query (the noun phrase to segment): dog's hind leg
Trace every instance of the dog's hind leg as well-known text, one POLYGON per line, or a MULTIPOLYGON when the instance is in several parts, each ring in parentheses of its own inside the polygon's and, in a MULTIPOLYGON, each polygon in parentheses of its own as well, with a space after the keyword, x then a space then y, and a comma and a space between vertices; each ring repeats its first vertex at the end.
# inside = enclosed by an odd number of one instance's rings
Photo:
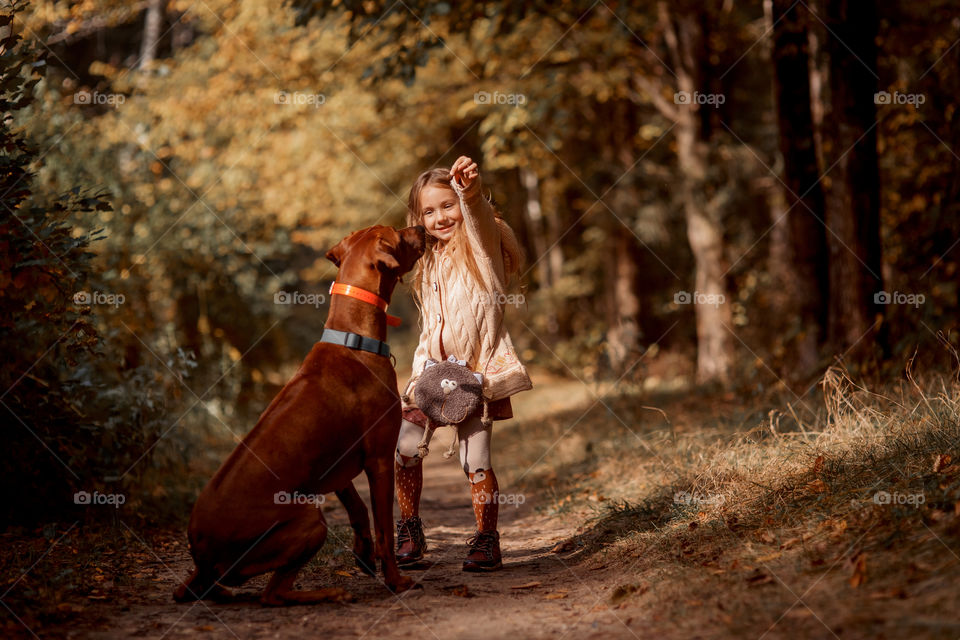
POLYGON ((260 599, 261 604, 271 606, 285 606, 297 604, 313 604, 323 602, 351 602, 355 599, 350 593, 340 587, 329 587, 317 590, 299 591, 293 589, 293 585, 297 575, 306 562, 297 566, 286 567, 275 572, 260 599))
POLYGON ((218 584, 212 579, 206 576, 202 576, 199 569, 195 568, 190 576, 176 588, 173 594, 174 600, 181 603, 205 599, 221 602, 232 600, 233 596, 232 592, 218 584))
POLYGON ((260 598, 261 604, 275 606, 333 601, 341 602, 353 600, 353 596, 342 588, 328 588, 306 591, 298 591, 293 589, 294 582, 299 572, 310 560, 323 545, 327 534, 327 526, 321 510, 314 508, 304 510, 302 517, 292 521, 274 534, 269 541, 268 547, 272 549, 283 549, 288 562, 276 570, 260 598))
POLYGON ((347 510, 350 522, 354 532, 354 544, 353 551, 357 567, 369 576, 374 576, 376 572, 374 545, 370 530, 370 518, 365 504, 351 481, 345 488, 335 492, 338 498, 347 510))

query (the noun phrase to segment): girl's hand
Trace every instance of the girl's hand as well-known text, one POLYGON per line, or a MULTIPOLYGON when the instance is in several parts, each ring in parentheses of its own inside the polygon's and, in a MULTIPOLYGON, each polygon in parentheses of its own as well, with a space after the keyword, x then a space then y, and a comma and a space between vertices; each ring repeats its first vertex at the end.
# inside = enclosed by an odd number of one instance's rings
POLYGON ((451 168, 450 172, 459 185, 467 190, 479 176, 479 172, 478 165, 470 158, 466 156, 460 156, 454 163, 451 168))

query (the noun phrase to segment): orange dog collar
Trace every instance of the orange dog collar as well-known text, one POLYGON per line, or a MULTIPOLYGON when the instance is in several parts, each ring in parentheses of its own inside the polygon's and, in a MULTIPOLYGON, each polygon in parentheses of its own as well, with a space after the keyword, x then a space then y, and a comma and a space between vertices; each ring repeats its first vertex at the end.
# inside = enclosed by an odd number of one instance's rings
MULTIPOLYGON (((375 306, 382 311, 386 312, 389 303, 377 295, 367 290, 351 285, 333 282, 330 289, 330 295, 341 295, 354 298, 375 306)), ((389 326, 399 326, 402 322, 400 318, 386 313, 386 319, 389 326)))

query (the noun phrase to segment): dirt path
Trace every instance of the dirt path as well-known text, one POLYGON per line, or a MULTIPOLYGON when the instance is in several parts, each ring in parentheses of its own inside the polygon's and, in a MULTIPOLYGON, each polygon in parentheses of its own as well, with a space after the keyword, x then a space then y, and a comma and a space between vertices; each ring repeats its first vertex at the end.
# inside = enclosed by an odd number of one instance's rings
MULTIPOLYGON (((300 576, 298 588, 342 587, 354 595, 354 602, 263 609, 256 601, 268 578, 262 575, 236 591, 238 598, 229 604, 174 604, 171 591, 192 569, 183 528, 161 529, 135 525, 121 510, 115 523, 80 533, 78 526, 5 538, 16 565, 7 583, 18 590, 12 605, 0 599, 17 618, 0 619, 0 638, 237 638, 463 638, 523 640, 529 638, 763 638, 957 638, 957 598, 956 507, 925 512, 921 521, 909 513, 892 514, 880 508, 851 508, 848 495, 838 489, 828 512, 818 505, 833 495, 799 474, 789 520, 726 517, 722 520, 675 504, 660 465, 600 406, 580 420, 594 400, 582 383, 555 380, 532 391, 513 419, 494 430, 494 460, 502 460, 501 494, 519 496, 510 479, 527 475, 522 506, 504 505, 500 511, 504 570, 482 575, 462 573, 461 565, 474 524, 468 486, 456 461, 441 458, 453 434, 447 429, 436 436, 426 467, 422 513, 427 529, 429 567, 406 571, 425 587, 397 597, 354 567, 346 512, 333 498, 323 508, 331 527, 327 544, 300 576), (582 464, 590 434, 595 464, 582 464), (29 598, 49 602, 39 615, 29 598), (47 584, 61 586, 53 600, 47 584)), ((713 446, 714 431, 690 440, 704 425, 737 430, 744 420, 732 400, 714 398, 702 406, 697 398, 680 397, 673 405, 664 404, 676 436, 652 443, 693 477, 700 472, 698 452, 713 446)), ((827 477, 840 488, 874 481, 868 472, 856 468, 827 477)), ((641 430, 651 423, 625 405, 613 405, 641 430)), ((749 453, 764 445, 751 442, 745 450, 749 453)), ((369 505, 362 478, 357 485, 369 505)))
MULTIPOLYGON (((132 590, 114 607, 106 605, 99 611, 101 623, 74 636, 88 638, 181 638, 201 636, 213 638, 301 638, 305 633, 321 636, 368 638, 487 638, 515 634, 518 638, 561 637, 576 630, 572 637, 582 637, 589 632, 631 636, 612 610, 594 611, 600 603, 599 582, 587 569, 566 564, 550 549, 573 533, 573 528, 558 528, 558 522, 535 514, 536 496, 529 495, 522 507, 504 505, 501 511, 501 530, 505 570, 481 576, 460 571, 466 541, 474 527, 467 485, 456 463, 439 456, 444 439, 440 437, 427 463, 422 515, 427 526, 430 567, 407 572, 424 585, 424 590, 393 596, 376 580, 352 570, 333 574, 335 581, 357 597, 354 603, 267 609, 252 601, 265 581, 262 577, 235 591, 244 599, 237 603, 178 605, 169 597, 179 577, 186 574, 191 564, 184 543, 176 543, 173 554, 157 557, 166 565, 147 591, 132 590)), ((323 588, 331 572, 324 567, 305 570, 299 582, 303 588, 323 588)), ((335 527, 326 545, 348 549, 344 527, 335 527)), ((331 525, 347 524, 340 506, 328 513, 331 525)))
MULTIPOLYGON (((428 557, 434 564, 406 572, 420 582, 425 589, 394 596, 378 580, 356 572, 346 551, 351 543, 345 512, 339 504, 324 507, 332 532, 321 555, 301 575, 297 586, 308 589, 334 585, 350 590, 357 600, 348 604, 335 603, 274 609, 262 608, 255 600, 267 579, 263 576, 236 590, 240 601, 228 604, 203 603, 179 605, 171 599, 171 591, 192 566, 183 535, 172 531, 169 538, 141 542, 155 560, 144 563, 142 578, 129 587, 117 587, 117 601, 98 603, 85 612, 83 623, 67 633, 67 637, 106 639, 125 638, 301 638, 305 635, 362 638, 485 638, 511 636, 518 638, 605 637, 634 637, 638 630, 627 628, 632 621, 607 604, 614 578, 605 567, 576 565, 551 549, 574 534, 579 522, 541 516, 536 507, 544 501, 537 495, 523 494, 523 505, 503 504, 500 513, 504 570, 480 575, 461 572, 461 565, 474 524, 468 486, 456 461, 441 457, 452 434, 447 429, 436 437, 425 467, 425 484, 421 513, 427 527, 428 557)), ((358 487, 369 505, 364 479, 358 479, 358 487)), ((501 487, 502 494, 510 495, 511 487, 501 487)))

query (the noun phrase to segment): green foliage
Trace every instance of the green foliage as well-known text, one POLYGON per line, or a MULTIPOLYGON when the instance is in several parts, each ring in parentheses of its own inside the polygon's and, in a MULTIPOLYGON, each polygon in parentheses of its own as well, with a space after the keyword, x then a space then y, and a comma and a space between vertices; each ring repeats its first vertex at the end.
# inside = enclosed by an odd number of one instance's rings
MULTIPOLYGON (((36 193, 36 172, 44 158, 16 124, 16 114, 28 109, 45 66, 43 57, 11 31, 0 43, 0 103, 8 114, 0 127, 0 347, 7 359, 0 373, 2 428, 8 455, 2 470, 2 513, 11 520, 27 520, 73 511, 73 492, 102 488, 108 477, 117 477, 149 452, 164 418, 166 386, 157 382, 157 366, 119 367, 115 354, 117 329, 107 329, 85 300, 105 293, 90 287, 98 282, 90 243, 103 241, 102 229, 82 230, 77 226, 111 210, 106 193, 76 186, 47 198, 36 193)), ((0 19, 0 27, 10 25, 22 6, 16 5, 0 19)))
MULTIPOLYGON (((508 309, 507 324, 525 362, 584 377, 619 377, 608 350, 619 309, 613 240, 626 235, 635 267, 638 338, 626 366, 645 353, 692 353, 696 336, 693 310, 673 303, 675 291, 696 289, 682 206, 683 188, 671 98, 676 89, 657 3, 295 1, 282 6, 262 0, 208 0, 200 10, 181 0, 168 3, 163 27, 169 34, 148 69, 138 65, 144 15, 114 0, 73 3, 38 0, 22 15, 25 31, 52 44, 41 77, 31 75, 22 86, 4 74, 4 94, 39 152, 17 214, 60 243, 53 253, 33 255, 32 234, 13 234, 2 277, 12 278, 14 261, 33 271, 4 293, 39 315, 58 305, 64 310, 44 326, 50 340, 21 341, 27 367, 62 333, 67 334, 54 354, 77 359, 85 340, 113 360, 112 371, 78 361, 78 370, 111 381, 89 405, 105 408, 119 389, 139 389, 112 422, 140 425, 131 447, 166 433, 141 466, 182 463, 207 435, 242 435, 317 338, 326 307, 274 305, 279 290, 324 294, 334 271, 323 252, 349 231, 372 223, 403 224, 407 191, 418 172, 468 153, 479 161, 484 181, 529 255, 523 290, 527 305, 508 309), (73 309, 68 297, 80 289, 124 295, 124 305, 73 309), (64 228, 55 230, 56 204, 66 192, 64 228), (83 103, 77 96, 96 93, 106 100, 83 103), (97 237, 95 257, 81 243, 97 237), (111 208, 93 202, 108 190, 111 208), (96 185, 95 191, 72 191, 75 185, 96 185), (80 277, 76 283, 54 253, 80 277)), ((783 344, 804 328, 776 317, 770 262, 779 184, 767 33, 761 3, 680 3, 670 4, 675 16, 693 11, 705 23, 703 90, 724 93, 726 104, 697 111, 707 172, 701 181, 703 200, 716 202, 736 332, 743 342, 738 376, 748 384, 765 385, 791 363, 783 344)), ((885 247, 892 291, 920 291, 934 302, 919 309, 890 308, 888 316, 903 349, 913 341, 949 324, 956 307, 956 183, 955 70, 947 36, 928 46, 927 37, 949 12, 950 3, 936 3, 929 16, 896 2, 885 7, 880 85, 907 89, 912 76, 929 99, 922 112, 880 109, 885 247)), ((390 333, 396 345, 415 342, 415 310, 401 288, 392 307, 405 316, 407 333, 390 333)), ((17 138, 3 159, 11 185, 23 174, 17 138)), ((399 374, 406 376, 409 353, 400 353, 399 374)))

